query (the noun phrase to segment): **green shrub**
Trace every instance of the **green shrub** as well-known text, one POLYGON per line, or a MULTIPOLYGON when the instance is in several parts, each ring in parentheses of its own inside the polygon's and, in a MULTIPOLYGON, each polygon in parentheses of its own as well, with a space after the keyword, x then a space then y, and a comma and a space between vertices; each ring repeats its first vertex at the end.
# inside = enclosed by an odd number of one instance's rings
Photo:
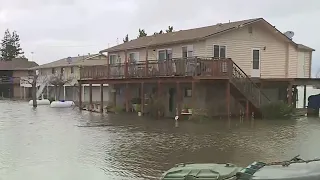
POLYGON ((282 101, 275 101, 277 102, 272 102, 262 106, 261 109, 263 117, 263 118, 268 119, 287 119, 292 117, 294 109, 292 105, 288 105, 288 104, 282 101))
POLYGON ((131 104, 141 104, 141 98, 132 98, 131 100, 131 104))
POLYGON ((135 111, 137 112, 141 112, 141 104, 137 104, 136 107, 135 111))
POLYGON ((163 99, 165 98, 162 97, 151 97, 149 101, 147 106, 146 107, 146 111, 150 116, 155 118, 159 117, 163 117, 164 115, 165 109, 165 105, 163 104, 165 104, 163 99))

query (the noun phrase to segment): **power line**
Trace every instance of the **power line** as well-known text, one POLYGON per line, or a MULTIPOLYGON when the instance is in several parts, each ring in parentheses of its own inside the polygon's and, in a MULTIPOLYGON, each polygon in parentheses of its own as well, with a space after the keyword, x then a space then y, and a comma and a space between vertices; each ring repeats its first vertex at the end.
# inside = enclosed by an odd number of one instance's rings
POLYGON ((98 45, 39 45, 37 46, 46 47, 94 47, 103 46, 107 46, 105 45, 100 45, 96 44, 98 45))

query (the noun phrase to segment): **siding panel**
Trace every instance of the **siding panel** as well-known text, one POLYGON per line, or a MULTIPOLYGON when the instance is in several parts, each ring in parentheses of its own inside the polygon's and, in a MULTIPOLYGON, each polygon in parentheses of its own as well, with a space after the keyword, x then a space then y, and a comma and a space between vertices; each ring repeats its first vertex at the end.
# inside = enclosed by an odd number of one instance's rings
POLYGON ((244 71, 247 75, 251 75, 252 63, 252 48, 259 48, 261 55, 261 77, 263 78, 284 77, 285 73, 286 48, 285 43, 279 41, 267 32, 261 28, 258 25, 253 27, 253 34, 248 33, 248 28, 243 28, 237 31, 234 31, 223 35, 210 38, 206 40, 206 56, 213 56, 213 44, 223 45, 227 45, 227 57, 232 58, 244 71))
POLYGON ((296 48, 292 45, 290 45, 288 46, 289 50, 289 59, 288 74, 288 78, 294 78, 298 76, 298 52, 296 48))
POLYGON ((306 78, 310 78, 310 70, 311 72, 310 68, 310 64, 311 52, 305 52, 305 58, 304 69, 305 67, 304 72, 304 74, 306 78))

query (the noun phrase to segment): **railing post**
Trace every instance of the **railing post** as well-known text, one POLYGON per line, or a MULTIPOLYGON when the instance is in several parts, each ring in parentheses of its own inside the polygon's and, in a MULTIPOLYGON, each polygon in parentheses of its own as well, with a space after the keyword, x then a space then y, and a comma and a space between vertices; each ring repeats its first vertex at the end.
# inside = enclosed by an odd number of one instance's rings
POLYGON ((127 79, 128 75, 128 61, 125 61, 125 66, 124 75, 127 79))
POLYGON ((215 68, 216 60, 215 62, 214 58, 212 58, 212 65, 211 69, 212 73, 211 71, 213 78, 215 75, 215 70, 216 72, 215 68))
POLYGON ((149 77, 148 76, 149 71, 148 73, 149 69, 148 55, 148 48, 146 48, 146 57, 145 62, 146 60, 145 64, 146 68, 145 66, 145 77, 149 77))
POLYGON ((80 81, 83 77, 83 71, 82 67, 79 67, 80 75, 80 79, 79 77, 80 81))
POLYGON ((108 63, 107 66, 107 78, 110 78, 110 63, 108 63))
POLYGON ((228 77, 231 78, 233 77, 233 62, 229 57, 227 60, 227 69, 228 77))

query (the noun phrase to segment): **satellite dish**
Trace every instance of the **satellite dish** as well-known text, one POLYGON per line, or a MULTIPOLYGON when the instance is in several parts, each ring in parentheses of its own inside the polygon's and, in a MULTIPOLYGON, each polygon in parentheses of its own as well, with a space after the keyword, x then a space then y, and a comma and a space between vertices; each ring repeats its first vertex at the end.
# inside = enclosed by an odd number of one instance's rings
POLYGON ((283 34, 285 35, 290 39, 292 39, 294 35, 294 32, 292 31, 288 31, 283 34))
POLYGON ((69 64, 72 62, 72 58, 70 57, 69 58, 68 56, 67 61, 69 64))

